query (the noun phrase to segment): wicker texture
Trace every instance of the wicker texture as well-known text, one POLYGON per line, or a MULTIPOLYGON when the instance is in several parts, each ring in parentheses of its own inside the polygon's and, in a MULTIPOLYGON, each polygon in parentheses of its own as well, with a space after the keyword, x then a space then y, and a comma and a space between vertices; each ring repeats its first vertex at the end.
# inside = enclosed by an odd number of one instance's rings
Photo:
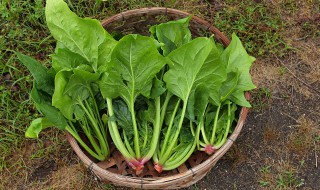
MULTIPOLYGON (((107 161, 97 163, 81 149, 75 139, 68 133, 67 138, 73 149, 86 166, 102 181, 114 184, 114 185, 145 189, 177 189, 190 186, 204 177, 222 156, 226 153, 238 136, 244 124, 247 115, 248 109, 243 107, 240 113, 238 122, 233 133, 228 138, 227 142, 217 151, 209 157, 202 152, 197 152, 192 155, 185 164, 174 170, 158 174, 153 168, 152 160, 147 163, 141 176, 135 176, 134 171, 129 167, 120 153, 112 146, 110 157, 107 161)), ((155 7, 151 8, 145 8, 127 11, 113 16, 101 22, 102 26, 109 32, 138 33, 148 35, 148 28, 152 25, 171 20, 187 17, 189 14, 178 10, 160 7, 155 7)), ((216 40, 226 46, 231 42, 220 31, 207 22, 198 17, 193 16, 190 22, 190 30, 194 36, 209 36, 213 34, 216 40)), ((246 98, 249 99, 250 94, 246 92, 246 98)))

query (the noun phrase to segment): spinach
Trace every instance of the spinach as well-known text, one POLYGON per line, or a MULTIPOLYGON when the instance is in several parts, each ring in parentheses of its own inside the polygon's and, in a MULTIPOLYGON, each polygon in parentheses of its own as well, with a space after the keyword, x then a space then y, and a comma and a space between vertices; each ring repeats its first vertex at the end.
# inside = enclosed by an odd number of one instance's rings
POLYGON ((48 27, 57 44, 54 52, 51 56, 53 67, 49 69, 34 59, 20 53, 16 53, 21 62, 29 69, 34 79, 33 86, 30 95, 37 109, 43 116, 32 121, 25 134, 29 138, 37 138, 42 129, 53 126, 59 129, 68 131, 90 155, 100 161, 105 160, 110 152, 107 138, 109 133, 113 143, 137 174, 141 173, 146 162, 152 158, 155 164, 155 169, 159 172, 176 168, 185 162, 195 150, 201 150, 211 155, 224 144, 236 118, 235 114, 239 106, 250 107, 250 103, 244 98, 244 92, 255 88, 252 82, 249 70, 255 59, 247 54, 238 37, 233 33, 230 45, 225 49, 211 37, 201 37, 193 38, 189 28, 190 17, 153 26, 149 29, 151 36, 114 34, 116 40, 103 28, 97 20, 88 18, 80 18, 68 8, 67 4, 62 0, 47 0, 45 12, 48 27))
POLYGON ((152 85, 157 73, 160 71, 165 64, 165 59, 159 53, 153 39, 144 36, 136 35, 127 35, 121 39, 115 47, 112 53, 110 62, 107 66, 106 72, 103 75, 100 82, 100 87, 102 94, 107 100, 109 113, 111 117, 114 115, 113 105, 112 100, 119 97, 126 103, 131 115, 133 135, 133 147, 123 142, 127 138, 125 133, 123 138, 121 138, 116 121, 110 121, 109 128, 110 133, 115 145, 123 155, 132 165, 136 170, 139 173, 144 165, 152 156, 156 148, 160 131, 160 97, 153 97, 153 103, 156 108, 155 122, 153 124, 153 132, 150 149, 141 154, 140 137, 143 133, 139 133, 135 110, 135 101, 139 96, 143 96, 147 98, 151 98, 151 93, 152 85))

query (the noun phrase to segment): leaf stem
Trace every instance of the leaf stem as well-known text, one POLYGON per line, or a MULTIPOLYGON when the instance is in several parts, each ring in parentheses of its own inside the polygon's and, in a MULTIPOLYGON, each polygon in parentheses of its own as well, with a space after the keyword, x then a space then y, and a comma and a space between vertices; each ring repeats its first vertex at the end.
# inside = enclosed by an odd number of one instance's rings
POLYGON ((160 97, 157 97, 155 101, 156 113, 155 123, 154 126, 153 131, 154 131, 152 136, 151 145, 148 153, 147 153, 142 161, 142 163, 144 163, 148 161, 152 156, 152 155, 156 154, 155 151, 157 151, 157 147, 159 142, 159 138, 161 130, 160 119, 160 111, 161 107, 160 102, 160 97))
MULTIPOLYGON (((110 121, 109 119, 108 123, 109 127, 109 131, 111 136, 114 143, 117 148, 127 160, 132 160, 134 159, 134 155, 131 155, 128 151, 124 144, 123 143, 120 135, 118 129, 117 125, 115 121, 110 121)), ((113 106, 112 103, 112 99, 108 98, 107 99, 107 107, 109 114, 110 117, 114 116, 113 106)))
POLYGON ((83 141, 79 136, 77 132, 72 129, 68 124, 65 129, 74 137, 87 152, 94 157, 100 161, 104 161, 106 157, 104 156, 98 155, 89 148, 83 141))
POLYGON ((225 144, 230 128, 231 124, 231 107, 229 102, 228 105, 228 118, 226 130, 221 141, 213 146, 217 149, 221 147, 221 146, 225 144))
POLYGON ((93 116, 91 115, 92 111, 92 110, 89 111, 86 107, 87 105, 90 110, 90 108, 86 100, 84 101, 86 105, 86 106, 79 100, 78 102, 80 106, 85 112, 86 113, 88 118, 91 122, 95 131, 95 133, 97 136, 99 142, 101 146, 101 150, 103 154, 108 155, 109 153, 109 149, 107 144, 106 139, 104 139, 101 133, 100 128, 97 124, 93 116))
POLYGON ((189 101, 185 100, 183 106, 182 111, 179 123, 177 131, 176 131, 174 136, 171 142, 170 143, 169 147, 164 151, 166 151, 163 156, 162 158, 161 156, 159 163, 160 161, 160 165, 161 164, 165 163, 170 156, 172 152, 172 150, 176 144, 179 136, 180 132, 184 119, 186 111, 187 103, 189 101))
POLYGON ((171 92, 167 91, 166 97, 162 107, 161 110, 160 122, 160 126, 163 126, 164 119, 166 112, 167 106, 173 94, 171 92))
POLYGON ((218 121, 219 114, 221 106, 221 104, 219 104, 219 105, 216 112, 214 123, 211 136, 210 143, 212 145, 214 143, 216 130, 218 121))
POLYGON ((139 136, 137 124, 136 119, 134 107, 134 100, 132 100, 130 104, 130 109, 132 120, 134 132, 134 147, 136 158, 140 159, 139 158, 141 157, 140 152, 139 140, 139 136))
POLYGON ((171 131, 174 121, 177 111, 179 107, 180 102, 180 98, 177 102, 171 117, 169 125, 167 131, 165 135, 164 141, 162 146, 161 149, 160 157, 162 157, 164 153, 166 150, 167 145, 171 132, 171 131))

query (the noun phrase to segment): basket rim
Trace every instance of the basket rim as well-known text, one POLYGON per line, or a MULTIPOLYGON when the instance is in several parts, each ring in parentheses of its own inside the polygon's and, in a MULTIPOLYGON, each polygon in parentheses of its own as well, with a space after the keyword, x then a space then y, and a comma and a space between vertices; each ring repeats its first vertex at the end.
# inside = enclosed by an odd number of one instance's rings
MULTIPOLYGON (((145 189, 159 188, 159 184, 163 186, 177 183, 174 181, 183 178, 192 178, 199 172, 209 171, 214 165, 229 149, 238 136, 241 131, 246 119, 249 108, 242 107, 239 115, 239 119, 235 128, 232 134, 228 138, 226 143, 212 155, 206 160, 200 164, 182 173, 164 177, 146 178, 138 177, 126 176, 119 174, 114 173, 101 168, 88 157, 82 150, 77 142, 72 135, 67 132, 66 137, 70 144, 73 150, 78 156, 86 166, 89 170, 93 171, 98 178, 101 178, 101 176, 108 176, 108 181, 109 181, 115 184, 121 184, 122 186, 145 189)), ((117 14, 105 19, 101 21, 101 25, 105 27, 109 24, 114 22, 123 21, 133 16, 150 15, 162 13, 183 16, 188 16, 192 14, 175 9, 163 7, 149 7, 147 8, 143 8, 130 10, 123 12, 117 14)), ((196 16, 192 15, 192 19, 191 20, 207 27, 208 30, 214 34, 216 39, 217 39, 226 47, 230 44, 230 40, 221 32, 216 28, 206 21, 196 16)), ((250 92, 245 92, 246 99, 250 99, 250 92)), ((196 183, 197 181, 193 182, 196 183)))

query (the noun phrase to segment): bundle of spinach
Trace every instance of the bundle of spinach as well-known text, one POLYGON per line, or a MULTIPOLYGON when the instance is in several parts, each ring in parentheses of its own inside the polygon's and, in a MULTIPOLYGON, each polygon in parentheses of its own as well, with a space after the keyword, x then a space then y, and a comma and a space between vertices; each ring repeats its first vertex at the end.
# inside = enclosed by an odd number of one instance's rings
POLYGON ((249 71, 254 58, 248 55, 237 36, 233 33, 231 44, 225 49, 211 38, 203 37, 193 38, 188 27, 191 17, 160 24, 150 28, 151 37, 134 34, 125 35, 118 42, 104 29, 97 20, 86 18, 79 18, 71 11, 63 0, 47 0, 45 13, 48 26, 53 37, 58 41, 55 52, 52 56, 52 68, 48 69, 35 60, 27 56, 17 53, 18 57, 30 71, 34 78, 34 83, 31 96, 38 110, 45 116, 33 121, 25 133, 27 137, 38 137, 39 132, 46 127, 51 126, 67 130, 80 144, 86 151, 98 160, 105 160, 109 153, 107 138, 109 132, 112 142, 122 154, 130 166, 135 169, 137 174, 141 172, 145 163, 152 158, 155 164, 155 169, 159 172, 176 168, 185 162, 195 150, 203 150, 210 155, 225 143, 234 123, 237 106, 251 107, 244 96, 244 92, 254 88, 249 71))

